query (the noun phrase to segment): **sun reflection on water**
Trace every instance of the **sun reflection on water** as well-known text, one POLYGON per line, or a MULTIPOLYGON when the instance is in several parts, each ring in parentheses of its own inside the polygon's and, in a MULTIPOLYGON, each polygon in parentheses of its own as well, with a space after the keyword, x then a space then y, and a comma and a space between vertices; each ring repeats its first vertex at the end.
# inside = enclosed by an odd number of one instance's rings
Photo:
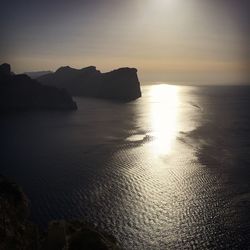
POLYGON ((177 129, 177 120, 179 99, 178 94, 178 86, 163 84, 153 86, 150 92, 150 110, 152 135, 154 139, 152 143, 154 155, 161 155, 170 154, 172 145, 176 137, 177 129))

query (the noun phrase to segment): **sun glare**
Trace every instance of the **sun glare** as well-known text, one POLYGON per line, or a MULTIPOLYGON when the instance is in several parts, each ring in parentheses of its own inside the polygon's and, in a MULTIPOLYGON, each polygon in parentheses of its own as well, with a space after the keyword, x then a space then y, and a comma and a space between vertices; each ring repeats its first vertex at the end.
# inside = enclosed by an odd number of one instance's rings
POLYGON ((153 150, 156 155, 162 155, 170 153, 172 144, 176 136, 177 126, 178 101, 178 89, 176 86, 161 84, 153 87, 150 93, 151 102, 151 122, 153 141, 153 150))

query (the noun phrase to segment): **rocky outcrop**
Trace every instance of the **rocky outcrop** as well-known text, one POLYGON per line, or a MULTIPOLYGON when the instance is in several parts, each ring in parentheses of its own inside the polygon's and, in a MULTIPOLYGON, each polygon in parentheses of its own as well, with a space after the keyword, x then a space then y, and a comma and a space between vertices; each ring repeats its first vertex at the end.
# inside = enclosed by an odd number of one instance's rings
POLYGON ((20 187, 14 183, 7 180, 2 176, 0 174, 0 249, 48 250, 59 250, 63 249, 76 250, 80 249, 93 250, 116 250, 120 249, 115 238, 93 226, 81 220, 73 220, 69 221, 63 220, 50 222, 47 231, 42 231, 33 223, 29 222, 28 218, 29 212, 28 200, 20 187))
POLYGON ((12 182, 8 181, 2 176, 0 176, 0 249, 36 249, 38 236, 38 228, 27 220, 29 213, 28 201, 25 195, 19 186, 12 182))
POLYGON ((4 77, 8 77, 12 74, 11 72, 11 68, 9 64, 5 63, 1 65, 0 66, 0 76, 6 78, 4 77))
POLYGON ((53 110, 53 109, 60 110, 72 110, 77 108, 76 104, 66 90, 55 88, 57 87, 47 86, 43 85, 24 74, 16 75, 10 72, 10 64, 2 64, 0 67, 0 112, 9 112, 13 111, 34 110, 42 109, 53 110))
POLYGON ((137 69, 133 68, 122 68, 106 73, 102 73, 96 69, 96 67, 92 66, 81 69, 75 69, 68 66, 59 68, 55 73, 47 74, 36 79, 44 84, 64 88, 68 90, 71 95, 76 96, 83 96, 90 97, 103 98, 115 100, 128 101, 134 100, 141 97, 140 85, 137 74, 137 69))
POLYGON ((120 249, 118 246, 116 239, 108 234, 101 231, 89 224, 80 220, 72 220, 70 221, 63 220, 59 221, 53 221, 49 223, 47 235, 46 239, 43 244, 46 249, 57 250, 61 249, 76 250, 80 249, 93 250, 116 250, 120 249))

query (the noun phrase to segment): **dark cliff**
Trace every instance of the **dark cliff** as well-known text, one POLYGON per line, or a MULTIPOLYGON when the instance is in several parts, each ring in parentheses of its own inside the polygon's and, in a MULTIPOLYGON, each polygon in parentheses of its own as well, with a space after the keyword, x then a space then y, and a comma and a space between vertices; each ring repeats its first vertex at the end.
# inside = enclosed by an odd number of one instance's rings
POLYGON ((19 186, 14 183, 7 180, 4 177, 0 175, 0 249, 35 249, 36 244, 35 240, 37 237, 37 228, 34 224, 29 223, 27 219, 29 214, 28 200, 27 198, 19 186))
POLYGON ((24 74, 18 75, 11 73, 9 64, 2 64, 0 67, 0 111, 3 112, 30 110, 46 109, 50 110, 54 109, 63 110, 71 110, 77 108, 76 104, 66 90, 59 89, 55 87, 49 86, 45 86, 34 80, 24 74))
POLYGON ((0 249, 14 249, 37 250, 59 250, 63 249, 76 250, 80 249, 99 250, 120 250, 118 243, 114 237, 106 233, 94 226, 81 220, 76 220, 66 221, 68 220, 52 221, 49 223, 48 230, 43 231, 35 224, 29 221, 29 203, 27 197, 19 186, 0 175, 0 249))
POLYGON ((47 74, 36 79, 44 84, 64 88, 68 90, 71 95, 111 99, 115 100, 128 101, 134 100, 142 96, 141 95, 140 84, 137 75, 137 70, 134 68, 122 68, 106 73, 102 73, 93 66, 88 67, 81 69, 75 69, 67 66, 59 68, 55 73, 47 74))

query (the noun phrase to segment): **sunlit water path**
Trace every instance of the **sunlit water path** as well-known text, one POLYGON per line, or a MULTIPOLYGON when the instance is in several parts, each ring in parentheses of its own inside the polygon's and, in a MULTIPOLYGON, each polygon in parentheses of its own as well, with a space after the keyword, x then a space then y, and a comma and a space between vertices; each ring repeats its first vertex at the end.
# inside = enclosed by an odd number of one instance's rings
POLYGON ((31 218, 44 227, 50 219, 71 218, 82 218, 99 226, 114 235, 124 249, 244 249, 249 242, 249 180, 249 130, 250 118, 247 110, 250 100, 249 89, 223 89, 184 87, 160 84, 143 87, 143 97, 133 102, 125 104, 92 99, 76 98, 79 110, 75 112, 53 112, 27 113, 4 116, 1 122, 1 173, 17 181, 24 189, 30 199, 32 211, 31 218))

